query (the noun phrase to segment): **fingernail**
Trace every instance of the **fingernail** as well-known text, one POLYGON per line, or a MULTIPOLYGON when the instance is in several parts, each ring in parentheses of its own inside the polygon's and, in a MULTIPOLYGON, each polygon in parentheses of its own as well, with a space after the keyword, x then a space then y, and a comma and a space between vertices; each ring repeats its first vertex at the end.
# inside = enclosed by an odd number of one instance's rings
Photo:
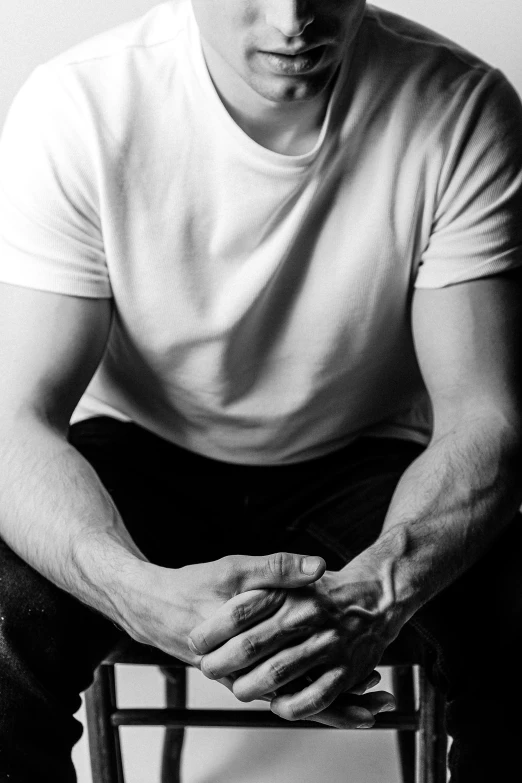
POLYGON ((381 679, 379 676, 374 676, 376 677, 372 678, 368 684, 368 689, 372 688, 379 684, 381 679))
POLYGON ((371 723, 364 723, 362 724, 361 724, 356 728, 361 729, 370 729, 375 724, 371 723))
POLYGON ((313 575, 320 567, 322 562, 319 558, 315 557, 306 557, 301 560, 301 568, 302 572, 308 575, 313 575))
POLYGON ((191 652, 192 652, 198 655, 202 655, 201 654, 193 640, 189 637, 188 640, 188 646, 191 652))
POLYGON ((380 708, 379 712, 390 712, 394 710, 395 709, 395 705, 392 703, 388 703, 386 704, 380 708))

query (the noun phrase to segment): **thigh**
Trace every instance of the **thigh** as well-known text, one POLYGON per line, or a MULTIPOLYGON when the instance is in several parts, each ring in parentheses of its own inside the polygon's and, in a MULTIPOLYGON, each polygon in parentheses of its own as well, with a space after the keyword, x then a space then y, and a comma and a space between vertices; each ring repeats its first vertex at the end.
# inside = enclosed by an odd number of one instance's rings
POLYGON ((71 749, 81 736, 82 726, 73 716, 81 704, 80 693, 90 685, 96 665, 116 643, 122 634, 113 624, 59 589, 33 569, 0 540, 0 780, 10 780, 26 783, 42 779, 42 769, 46 780, 74 782, 76 778, 71 760, 71 749))
MULTIPOLYGON (((4 542, 0 539, 0 642, 2 675, 10 671, 15 678, 12 685, 15 689, 14 698, 21 699, 26 685, 43 698, 52 693, 55 703, 74 713, 80 705, 78 694, 90 685, 92 673, 99 662, 117 641, 121 633, 111 622, 50 582, 15 554, 4 542)), ((11 688, 6 680, 4 687, 11 688)))
POLYGON ((300 491, 296 495, 290 517, 284 524, 284 545, 292 551, 322 555, 326 561, 329 569, 338 570, 377 539, 381 531, 393 495, 400 479, 406 469, 424 449, 419 445, 405 440, 377 438, 365 438, 336 453, 307 466, 308 475, 303 475, 300 491))
POLYGON ((419 611, 411 622, 433 652, 432 680, 445 691, 447 700, 446 727, 453 739, 450 756, 451 783, 488 783, 492 780, 512 780, 520 766, 519 746, 522 723, 519 706, 521 697, 518 673, 519 660, 522 647, 522 570, 519 565, 522 548, 522 517, 518 515, 492 548, 470 569, 419 611))
POLYGON ((174 445, 136 425, 100 416, 75 425, 70 429, 70 441, 91 464, 111 496, 131 536, 151 562, 166 567, 177 568, 188 564, 204 562, 229 554, 233 531, 240 523, 241 504, 231 486, 231 482, 223 479, 221 472, 226 467, 174 445))
POLYGON ((522 570, 520 564, 522 549, 522 517, 519 513, 490 549, 477 563, 420 610, 411 622, 433 647, 436 653, 435 673, 440 685, 446 689, 450 702, 464 694, 466 700, 481 701, 496 700, 500 691, 511 693, 505 682, 499 682, 499 673, 518 664, 518 654, 522 641, 522 570))
POLYGON ((71 441, 93 466, 112 497, 129 531, 138 545, 151 561, 167 567, 178 567, 192 563, 209 561, 228 554, 264 554, 283 549, 305 553, 309 551, 324 556, 330 568, 339 568, 379 536, 391 497, 404 470, 423 449, 415 443, 394 439, 367 438, 325 457, 287 466, 246 466, 219 462, 190 452, 166 441, 133 424, 98 417, 76 425, 71 430, 71 441))

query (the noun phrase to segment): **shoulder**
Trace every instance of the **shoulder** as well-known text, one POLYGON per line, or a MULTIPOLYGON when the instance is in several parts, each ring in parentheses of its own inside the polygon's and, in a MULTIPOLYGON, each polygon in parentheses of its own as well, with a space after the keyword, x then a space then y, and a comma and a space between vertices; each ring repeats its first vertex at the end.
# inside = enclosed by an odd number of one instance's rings
POLYGON ((498 74, 494 66, 486 62, 456 43, 413 21, 373 6, 368 5, 362 30, 361 67, 366 72, 370 82, 380 81, 380 99, 398 100, 405 109, 412 107, 417 110, 438 103, 443 110, 456 95, 461 104, 482 84, 498 74))
POLYGON ((69 68, 88 69, 89 65, 94 65, 102 59, 105 68, 110 68, 112 63, 116 64, 120 61, 149 52, 153 55, 155 50, 171 46, 187 29, 190 17, 190 6, 188 0, 168 0, 153 7, 144 15, 81 42, 50 60, 46 65, 57 70, 69 68))
POLYGON ((186 65, 191 19, 189 0, 169 0, 154 7, 145 15, 84 41, 37 67, 26 81, 16 97, 11 110, 11 124, 30 124, 38 119, 42 132, 46 128, 54 137, 63 139, 68 129, 86 139, 90 138, 95 146, 102 142, 109 146, 114 140, 121 141, 135 125, 136 118, 156 116, 158 106, 165 105, 165 97, 172 94, 173 87, 186 65))
POLYGON ((421 149, 452 142, 455 133, 461 137, 469 132, 471 125, 483 115, 482 130, 492 123, 506 124, 510 115, 520 131, 520 101, 513 87, 499 70, 456 43, 417 23, 369 4, 367 9, 355 55, 360 76, 358 98, 364 104, 364 115, 381 128, 391 128, 402 135, 404 142, 415 137, 421 149))
POLYGON ((365 17, 365 22, 374 40, 379 40, 383 45, 396 53, 402 52, 409 55, 415 52, 421 61, 427 58, 445 62, 450 65, 468 70, 477 70, 483 72, 489 70, 492 66, 454 41, 410 19, 377 7, 368 4, 365 17))
POLYGON ((126 103, 137 102, 140 96, 156 86, 159 90, 167 83, 184 57, 183 49, 188 46, 189 26, 191 17, 189 0, 169 0, 154 7, 143 16, 88 39, 40 65, 29 78, 21 91, 31 94, 35 98, 34 91, 40 91, 49 99, 74 100, 90 113, 110 116, 112 111, 124 110, 126 103))

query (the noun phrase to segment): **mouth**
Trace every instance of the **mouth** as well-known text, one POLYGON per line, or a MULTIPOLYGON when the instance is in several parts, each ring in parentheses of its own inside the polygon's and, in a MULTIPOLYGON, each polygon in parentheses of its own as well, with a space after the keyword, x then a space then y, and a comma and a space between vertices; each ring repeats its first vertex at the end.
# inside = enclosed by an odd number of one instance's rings
POLYGON ((309 73, 319 69, 323 62, 327 51, 327 45, 320 45, 300 49, 293 52, 283 51, 260 51, 259 53, 269 70, 275 73, 287 76, 297 76, 309 73))

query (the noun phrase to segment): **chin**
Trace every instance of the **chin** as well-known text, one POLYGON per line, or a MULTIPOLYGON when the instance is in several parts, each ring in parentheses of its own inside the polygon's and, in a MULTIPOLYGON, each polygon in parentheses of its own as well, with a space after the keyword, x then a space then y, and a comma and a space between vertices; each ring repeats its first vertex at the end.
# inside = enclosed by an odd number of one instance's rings
POLYGON ((321 74, 311 78, 312 77, 298 79, 294 78, 281 78, 266 80, 265 79, 252 81, 250 86, 260 95, 267 100, 276 103, 285 104, 310 102, 322 95, 331 83, 333 74, 321 74))

